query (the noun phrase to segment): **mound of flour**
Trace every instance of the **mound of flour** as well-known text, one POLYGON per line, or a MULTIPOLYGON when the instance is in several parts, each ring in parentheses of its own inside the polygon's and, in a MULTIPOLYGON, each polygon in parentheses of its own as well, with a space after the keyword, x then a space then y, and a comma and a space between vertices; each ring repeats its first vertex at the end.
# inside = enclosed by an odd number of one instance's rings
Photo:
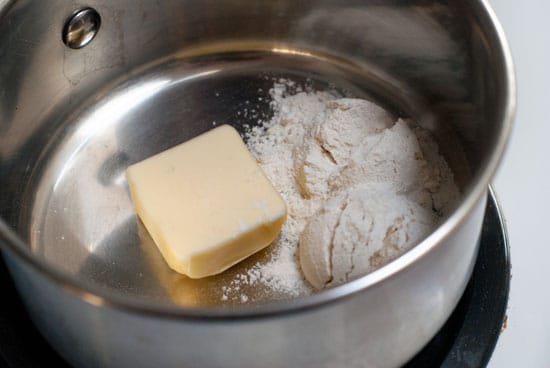
POLYGON ((288 206, 288 218, 277 240, 272 246, 269 260, 255 265, 247 271, 246 279, 249 284, 259 283, 279 293, 292 297, 312 292, 311 285, 318 289, 343 283, 380 267, 412 247, 429 234, 457 200, 459 193, 450 170, 429 133, 406 120, 397 119, 376 104, 362 99, 342 98, 335 93, 308 91, 289 92, 289 81, 280 81, 270 90, 273 118, 249 130, 245 137, 249 148, 274 186, 281 194, 288 206))

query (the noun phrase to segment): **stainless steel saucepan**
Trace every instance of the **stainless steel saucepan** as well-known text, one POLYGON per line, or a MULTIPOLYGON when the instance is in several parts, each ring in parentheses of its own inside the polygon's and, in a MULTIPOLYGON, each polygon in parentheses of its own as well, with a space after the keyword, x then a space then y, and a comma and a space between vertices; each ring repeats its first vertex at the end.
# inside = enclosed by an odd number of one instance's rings
MULTIPOLYGON (((515 104, 515 84, 510 54, 501 28, 486 1, 387 0, 218 1, 137 0, 0 0, 0 242, 3 255, 32 319, 54 348, 76 367, 393 367, 403 364, 426 344, 448 317, 461 296, 474 265, 488 185, 502 155, 509 132, 515 104), (133 213, 123 171, 129 165, 210 129, 213 123, 229 122, 240 128, 270 114, 267 92, 276 78, 288 78, 322 89, 331 86, 352 95, 374 99, 401 116, 411 116, 435 135, 464 193, 455 211, 422 243, 386 266, 356 281, 306 297, 285 301, 272 294, 272 301, 221 306, 219 292, 225 277, 194 283, 168 270, 133 213)), ((246 291, 255 296, 266 291, 252 288, 246 291)))

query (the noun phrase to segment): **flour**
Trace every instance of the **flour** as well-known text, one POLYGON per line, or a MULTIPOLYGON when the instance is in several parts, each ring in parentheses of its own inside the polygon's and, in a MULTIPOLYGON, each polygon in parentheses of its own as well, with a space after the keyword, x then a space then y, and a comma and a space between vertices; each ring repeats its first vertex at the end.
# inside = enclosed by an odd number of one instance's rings
POLYGON ((250 129, 246 136, 248 147, 255 156, 267 176, 286 202, 288 214, 286 221, 277 240, 271 245, 272 253, 268 261, 259 263, 248 270, 246 283, 250 285, 259 284, 265 285, 276 293, 294 297, 310 293, 312 290, 302 273, 297 258, 297 248, 299 237, 308 219, 319 207, 320 203, 306 199, 301 195, 299 186, 295 179, 294 168, 294 158, 296 147, 300 146, 310 127, 316 125, 317 117, 320 111, 324 111, 325 104, 336 98, 335 94, 327 92, 316 92, 300 91, 292 95, 287 95, 288 81, 276 83, 270 91, 272 108, 274 115, 271 120, 250 129))
POLYGON ((356 278, 372 271, 391 261, 426 237, 437 223, 438 219, 435 213, 403 195, 395 193, 391 185, 383 184, 361 184, 341 192, 327 201, 307 224, 300 238, 299 244, 300 258, 302 269, 309 282, 317 289, 334 286, 356 278))
MULTIPOLYGON (((450 170, 429 133, 404 120, 395 118, 379 106, 367 100, 344 98, 333 92, 317 92, 301 89, 289 81, 276 82, 270 92, 273 116, 270 120, 249 129, 245 136, 249 148, 272 183, 287 203, 288 217, 277 240, 271 245, 269 259, 259 261, 237 277, 224 290, 223 299, 236 292, 241 285, 261 285, 279 296, 294 297, 311 293, 313 289, 336 285, 360 276, 382 266, 416 244, 432 231, 440 219, 452 206, 459 194, 450 170)), ((240 301, 249 300, 245 294, 240 301)))

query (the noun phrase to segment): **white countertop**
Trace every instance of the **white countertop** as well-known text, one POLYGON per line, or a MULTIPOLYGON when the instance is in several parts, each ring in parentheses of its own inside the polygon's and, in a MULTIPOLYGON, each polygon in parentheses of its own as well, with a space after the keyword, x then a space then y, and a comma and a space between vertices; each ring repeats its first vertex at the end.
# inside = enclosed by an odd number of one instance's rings
POLYGON ((494 181, 494 186, 502 206, 508 229, 511 249, 512 273, 511 292, 508 309, 508 326, 501 336, 489 365, 490 368, 526 367, 533 368, 550 366, 550 285, 550 225, 547 214, 550 202, 550 142, 545 141, 550 137, 550 122, 546 114, 550 107, 550 2, 546 0, 513 1, 509 0, 491 0, 493 7, 502 24, 511 47, 515 63, 518 88, 518 106, 514 129, 506 154, 494 181))

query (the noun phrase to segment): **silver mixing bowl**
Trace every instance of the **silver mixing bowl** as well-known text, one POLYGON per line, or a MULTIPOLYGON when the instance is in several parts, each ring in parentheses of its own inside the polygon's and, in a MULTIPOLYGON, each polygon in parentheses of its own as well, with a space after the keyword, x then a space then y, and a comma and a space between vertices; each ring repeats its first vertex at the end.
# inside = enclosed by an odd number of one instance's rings
POLYGON ((405 363, 434 335, 452 311, 467 284, 476 256, 488 184, 502 155, 514 111, 515 88, 511 58, 500 26, 486 1, 376 0, 262 1, 90 0, 84 3, 65 0, 0 0, 0 243, 5 260, 34 322, 52 345, 73 365, 85 367, 391 367, 405 363), (275 79, 285 77, 323 89, 330 85, 349 94, 374 99, 401 116, 411 116, 435 135, 462 188, 463 197, 455 210, 435 232, 408 253, 375 272, 350 283, 310 296, 286 301, 273 294, 270 302, 255 302, 264 290, 250 289, 251 303, 221 307, 219 290, 226 280, 224 276, 194 283, 168 270, 133 213, 124 178, 125 167, 210 129, 214 122, 229 122, 240 129, 270 115, 266 94, 275 79))

